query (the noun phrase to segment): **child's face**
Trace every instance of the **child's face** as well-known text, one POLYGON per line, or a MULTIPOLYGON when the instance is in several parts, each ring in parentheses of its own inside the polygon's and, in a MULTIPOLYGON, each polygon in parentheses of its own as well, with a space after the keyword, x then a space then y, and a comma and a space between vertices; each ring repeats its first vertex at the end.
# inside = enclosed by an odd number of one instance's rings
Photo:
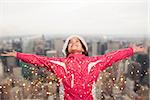
POLYGON ((71 53, 80 53, 84 52, 84 50, 80 41, 77 37, 72 37, 74 38, 70 39, 68 46, 68 52, 71 53))

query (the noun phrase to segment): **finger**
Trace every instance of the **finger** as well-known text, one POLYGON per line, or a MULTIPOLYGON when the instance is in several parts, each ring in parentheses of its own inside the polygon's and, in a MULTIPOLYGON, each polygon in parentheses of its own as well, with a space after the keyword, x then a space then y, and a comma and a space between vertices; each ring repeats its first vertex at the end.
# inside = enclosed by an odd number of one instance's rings
POLYGON ((140 46, 140 48, 144 48, 144 46, 140 46))
POLYGON ((0 56, 7 56, 9 55, 2 53, 4 54, 0 54, 0 56))
POLYGON ((12 52, 17 52, 14 50, 12 50, 12 52))
POLYGON ((10 53, 11 52, 3 51, 4 54, 10 53))

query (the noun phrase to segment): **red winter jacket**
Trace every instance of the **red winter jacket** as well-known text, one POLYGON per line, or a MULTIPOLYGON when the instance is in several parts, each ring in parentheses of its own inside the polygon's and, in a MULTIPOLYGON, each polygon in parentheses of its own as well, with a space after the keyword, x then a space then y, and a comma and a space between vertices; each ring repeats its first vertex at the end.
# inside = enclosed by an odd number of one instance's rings
POLYGON ((64 99, 67 100, 93 100, 94 98, 93 94, 94 94, 92 90, 95 82, 96 82, 97 79, 100 71, 102 71, 107 68, 107 67, 112 65, 112 63, 113 63, 126 58, 132 55, 133 55, 133 49, 131 48, 125 48, 127 49, 123 49, 113 52, 111 52, 101 56, 90 57, 80 54, 71 54, 67 57, 57 58, 51 58, 39 56, 31 54, 26 54, 17 52, 17 58, 20 59, 25 62, 46 68, 48 70, 54 72, 59 80, 61 80, 64 90, 60 90, 63 91, 64 91, 64 99))

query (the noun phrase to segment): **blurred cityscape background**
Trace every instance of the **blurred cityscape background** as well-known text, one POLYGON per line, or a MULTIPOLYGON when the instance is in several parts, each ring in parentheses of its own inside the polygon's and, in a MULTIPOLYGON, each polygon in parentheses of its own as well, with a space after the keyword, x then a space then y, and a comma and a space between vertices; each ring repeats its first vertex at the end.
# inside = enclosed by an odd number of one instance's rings
MULTIPOLYGON (((150 96, 149 78, 150 70, 149 66, 150 58, 150 32, 148 27, 150 2, 147 0, 0 0, 0 52, 9 51, 15 50, 19 52, 36 54, 38 55, 52 57, 60 57, 64 56, 61 51, 65 40, 69 35, 76 34, 80 35, 85 38, 85 39, 88 44, 89 52, 89 56, 93 56, 102 55, 108 52, 128 47, 129 45, 133 43, 138 45, 142 44, 146 49, 145 53, 140 54, 136 54, 132 57, 118 62, 99 74, 99 77, 96 83, 96 88, 95 95, 98 100, 149 100, 150 96)), ((54 74, 38 66, 34 66, 23 62, 15 58, 11 57, 0 57, 0 100, 61 100, 61 95, 59 94, 60 88, 58 81, 54 74)))
MULTIPOLYGON (((120 61, 114 64, 99 75, 99 78, 97 82, 96 93, 97 100, 149 100, 149 71, 150 73, 149 64, 150 50, 149 39, 145 38, 119 38, 104 36, 100 38, 94 37, 90 37, 86 36, 88 37, 84 37, 88 45, 89 51, 89 56, 103 55, 108 52, 128 47, 130 44, 134 43, 138 45, 143 45, 147 50, 146 52, 141 54, 137 54, 130 58, 125 60, 120 61)), ((0 62, 0 100, 21 100, 25 99, 30 100, 34 99, 43 100, 60 100, 59 89, 59 84, 57 83, 57 79, 53 73, 49 72, 44 69, 37 66, 30 65, 23 62, 13 57, 1 57, 0 62)), ((6 37, 0 39, 0 49, 1 53, 5 51, 10 51, 14 50, 20 52, 36 54, 38 55, 51 57, 55 56, 56 57, 60 57, 64 56, 61 51, 66 37, 60 37, 54 38, 49 36, 43 35, 31 35, 33 36, 13 37, 6 37)))

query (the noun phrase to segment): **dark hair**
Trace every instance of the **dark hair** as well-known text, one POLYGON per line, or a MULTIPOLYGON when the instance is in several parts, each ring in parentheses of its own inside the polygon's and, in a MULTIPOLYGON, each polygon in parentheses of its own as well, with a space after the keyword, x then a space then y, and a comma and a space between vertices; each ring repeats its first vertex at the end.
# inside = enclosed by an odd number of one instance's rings
MULTIPOLYGON (((79 38, 80 43, 81 43, 83 50, 84 48, 84 52, 81 53, 83 54, 85 54, 83 55, 88 56, 88 51, 87 51, 85 46, 79 38)), ((66 52, 66 56, 67 56, 71 53, 68 52, 68 44, 67 47, 65 51, 66 52)))

